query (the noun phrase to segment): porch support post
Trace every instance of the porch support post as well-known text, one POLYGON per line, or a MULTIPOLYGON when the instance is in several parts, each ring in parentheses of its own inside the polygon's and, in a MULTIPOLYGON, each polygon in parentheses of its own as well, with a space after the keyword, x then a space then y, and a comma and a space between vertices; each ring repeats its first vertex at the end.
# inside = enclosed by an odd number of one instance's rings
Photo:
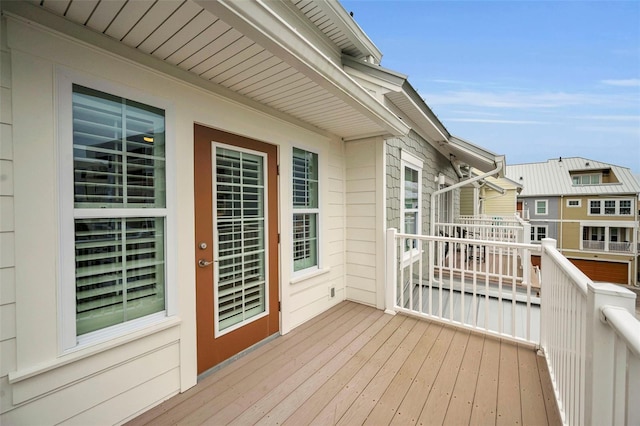
MULTIPOLYGON (((527 284, 527 285, 531 284, 531 253, 529 249, 523 249, 522 252, 523 278, 523 283, 527 284)), ((529 244, 531 243, 530 233, 531 231, 531 225, 528 221, 522 224, 522 229, 518 232, 522 232, 521 241, 516 241, 519 242, 529 244)))
POLYGON ((397 232, 395 228, 388 228, 386 234, 386 269, 385 292, 385 313, 393 315, 396 315, 395 307, 398 265, 396 234, 397 232))
MULTIPOLYGON (((615 410, 617 399, 625 399, 625 393, 623 389, 621 394, 615 391, 621 384, 616 382, 616 370, 621 368, 626 370, 625 365, 616 365, 616 335, 613 329, 602 320, 601 309, 604 305, 609 305, 622 308, 635 315, 635 294, 628 290, 614 284, 604 283, 588 283, 586 322, 585 399, 585 426, 592 426, 611 424, 625 424, 625 409, 615 410)), ((628 402, 632 404, 639 403, 631 398, 628 402)))

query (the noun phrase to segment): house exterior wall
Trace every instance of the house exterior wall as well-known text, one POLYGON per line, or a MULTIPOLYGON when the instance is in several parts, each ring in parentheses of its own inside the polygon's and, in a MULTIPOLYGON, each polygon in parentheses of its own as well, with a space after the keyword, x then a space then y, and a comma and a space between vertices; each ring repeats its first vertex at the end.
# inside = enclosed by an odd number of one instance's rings
POLYGON ((0 267, 2 290, 0 304, 1 326, 0 424, 34 424, 67 422, 86 424, 98 419, 105 424, 117 424, 196 384, 195 252, 194 225, 193 126, 197 123, 278 145, 280 161, 280 260, 281 332, 285 332, 345 298, 345 154, 343 141, 305 129, 175 79, 102 50, 15 19, 3 21, 2 54, 2 107, 1 172, 4 178, 0 187, 2 214, 0 240, 2 251, 0 267), (69 351, 62 351, 59 343, 61 315, 57 300, 61 285, 60 270, 60 241, 73 235, 64 235, 59 228, 58 144, 70 142, 57 140, 58 118, 56 84, 59 75, 66 72, 165 100, 172 105, 172 118, 166 120, 176 138, 166 160, 173 163, 174 173, 167 176, 167 185, 174 188, 175 202, 173 218, 168 224, 173 231, 175 247, 167 247, 173 272, 167 283, 169 315, 161 321, 69 351), (318 152, 320 165, 320 269, 309 276, 292 276, 292 219, 291 156, 293 146, 318 152), (337 296, 328 297, 332 286, 337 296))
MULTIPOLYGON (((12 118, 11 102, 12 98, 11 65, 11 58, 7 44, 6 24, 0 20, 0 389, 5 389, 8 385, 8 373, 16 369, 16 326, 15 250, 13 163, 12 118)), ((0 398, 0 413, 8 408, 10 402, 5 398, 0 398)))
POLYGON ((475 215, 476 213, 474 209, 474 202, 477 198, 476 193, 477 195, 476 189, 472 186, 466 186, 461 188, 460 189, 460 215, 467 216, 475 215))
MULTIPOLYGON (((412 131, 407 137, 386 139, 386 197, 387 203, 386 212, 388 228, 401 229, 400 214, 401 150, 406 150, 411 154, 423 160, 422 185, 422 226, 423 234, 429 234, 430 227, 431 194, 438 189, 436 179, 441 172, 449 181, 458 182, 458 178, 448 159, 440 153, 430 144, 412 131)), ((460 209, 460 191, 454 190, 454 205, 453 218, 458 217, 460 209)))
POLYGON ((381 285, 384 281, 384 214, 382 197, 384 197, 383 158, 384 141, 380 138, 369 139, 346 142, 346 220, 347 224, 346 239, 346 298, 355 301, 380 308, 384 308, 384 290, 381 285))
MULTIPOLYGON (((628 269, 628 283, 634 283, 638 274, 638 261, 633 253, 627 253, 588 249, 583 247, 582 227, 619 227, 631 229, 638 229, 637 205, 632 203, 632 216, 610 215, 589 215, 589 200, 598 199, 626 199, 635 200, 635 196, 632 194, 628 196, 620 196, 574 195, 558 197, 520 197, 519 200, 526 204, 524 208, 529 209, 531 226, 547 226, 547 237, 556 239, 559 247, 564 255, 571 259, 619 263, 627 265, 628 269), (535 214, 535 200, 548 199, 548 216, 535 214), (578 200, 580 205, 576 207, 571 207, 567 204, 569 200, 578 200)), ((634 231, 630 231, 630 235, 634 235, 634 231)))
POLYGON ((517 192, 513 189, 507 189, 503 195, 491 188, 483 188, 484 206, 484 214, 488 215, 511 216, 515 215, 517 192))

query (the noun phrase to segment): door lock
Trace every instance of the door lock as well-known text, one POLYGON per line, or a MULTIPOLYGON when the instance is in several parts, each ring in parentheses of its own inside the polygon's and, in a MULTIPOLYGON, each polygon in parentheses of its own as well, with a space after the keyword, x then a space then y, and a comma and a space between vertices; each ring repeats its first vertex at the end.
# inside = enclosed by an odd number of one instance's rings
POLYGON ((202 268, 206 267, 214 263, 215 261, 216 260, 208 261, 207 261, 203 259, 199 259, 198 262, 198 266, 202 268))

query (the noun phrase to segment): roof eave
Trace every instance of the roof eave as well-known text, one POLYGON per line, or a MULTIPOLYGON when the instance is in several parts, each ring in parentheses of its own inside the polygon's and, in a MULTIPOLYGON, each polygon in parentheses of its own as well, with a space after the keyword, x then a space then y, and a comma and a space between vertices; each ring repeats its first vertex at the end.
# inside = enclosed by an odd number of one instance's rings
POLYGON ((451 153, 457 159, 481 171, 486 172, 499 168, 497 177, 504 177, 506 166, 506 159, 504 155, 499 155, 480 147, 472 143, 455 136, 452 136, 447 143, 448 149, 451 153))
POLYGON ((380 63, 383 54, 351 16, 338 1, 334 0, 317 1, 317 6, 328 16, 332 19, 335 24, 347 35, 352 42, 361 52, 364 57, 370 56, 374 59, 375 63, 380 63))
POLYGON ((280 18, 273 8, 278 6, 277 2, 268 4, 262 1, 240 2, 225 0, 220 0, 213 2, 205 0, 194 0, 202 7, 225 21, 252 39, 260 41, 261 45, 277 55, 299 71, 337 97, 348 103, 361 113, 370 117, 383 128, 381 134, 406 135, 410 130, 409 126, 378 101, 336 64, 324 55, 297 32, 294 26, 280 18))

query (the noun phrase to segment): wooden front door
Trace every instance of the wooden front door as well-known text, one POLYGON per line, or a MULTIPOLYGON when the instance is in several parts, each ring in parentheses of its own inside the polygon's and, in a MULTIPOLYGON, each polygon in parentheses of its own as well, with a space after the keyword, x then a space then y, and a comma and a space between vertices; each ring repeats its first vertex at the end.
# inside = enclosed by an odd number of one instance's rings
POLYGON ((196 254, 194 261, 196 271, 196 303, 198 375, 256 343, 279 332, 278 287, 277 169, 277 147, 249 139, 201 126, 195 124, 194 135, 195 226, 196 254))

